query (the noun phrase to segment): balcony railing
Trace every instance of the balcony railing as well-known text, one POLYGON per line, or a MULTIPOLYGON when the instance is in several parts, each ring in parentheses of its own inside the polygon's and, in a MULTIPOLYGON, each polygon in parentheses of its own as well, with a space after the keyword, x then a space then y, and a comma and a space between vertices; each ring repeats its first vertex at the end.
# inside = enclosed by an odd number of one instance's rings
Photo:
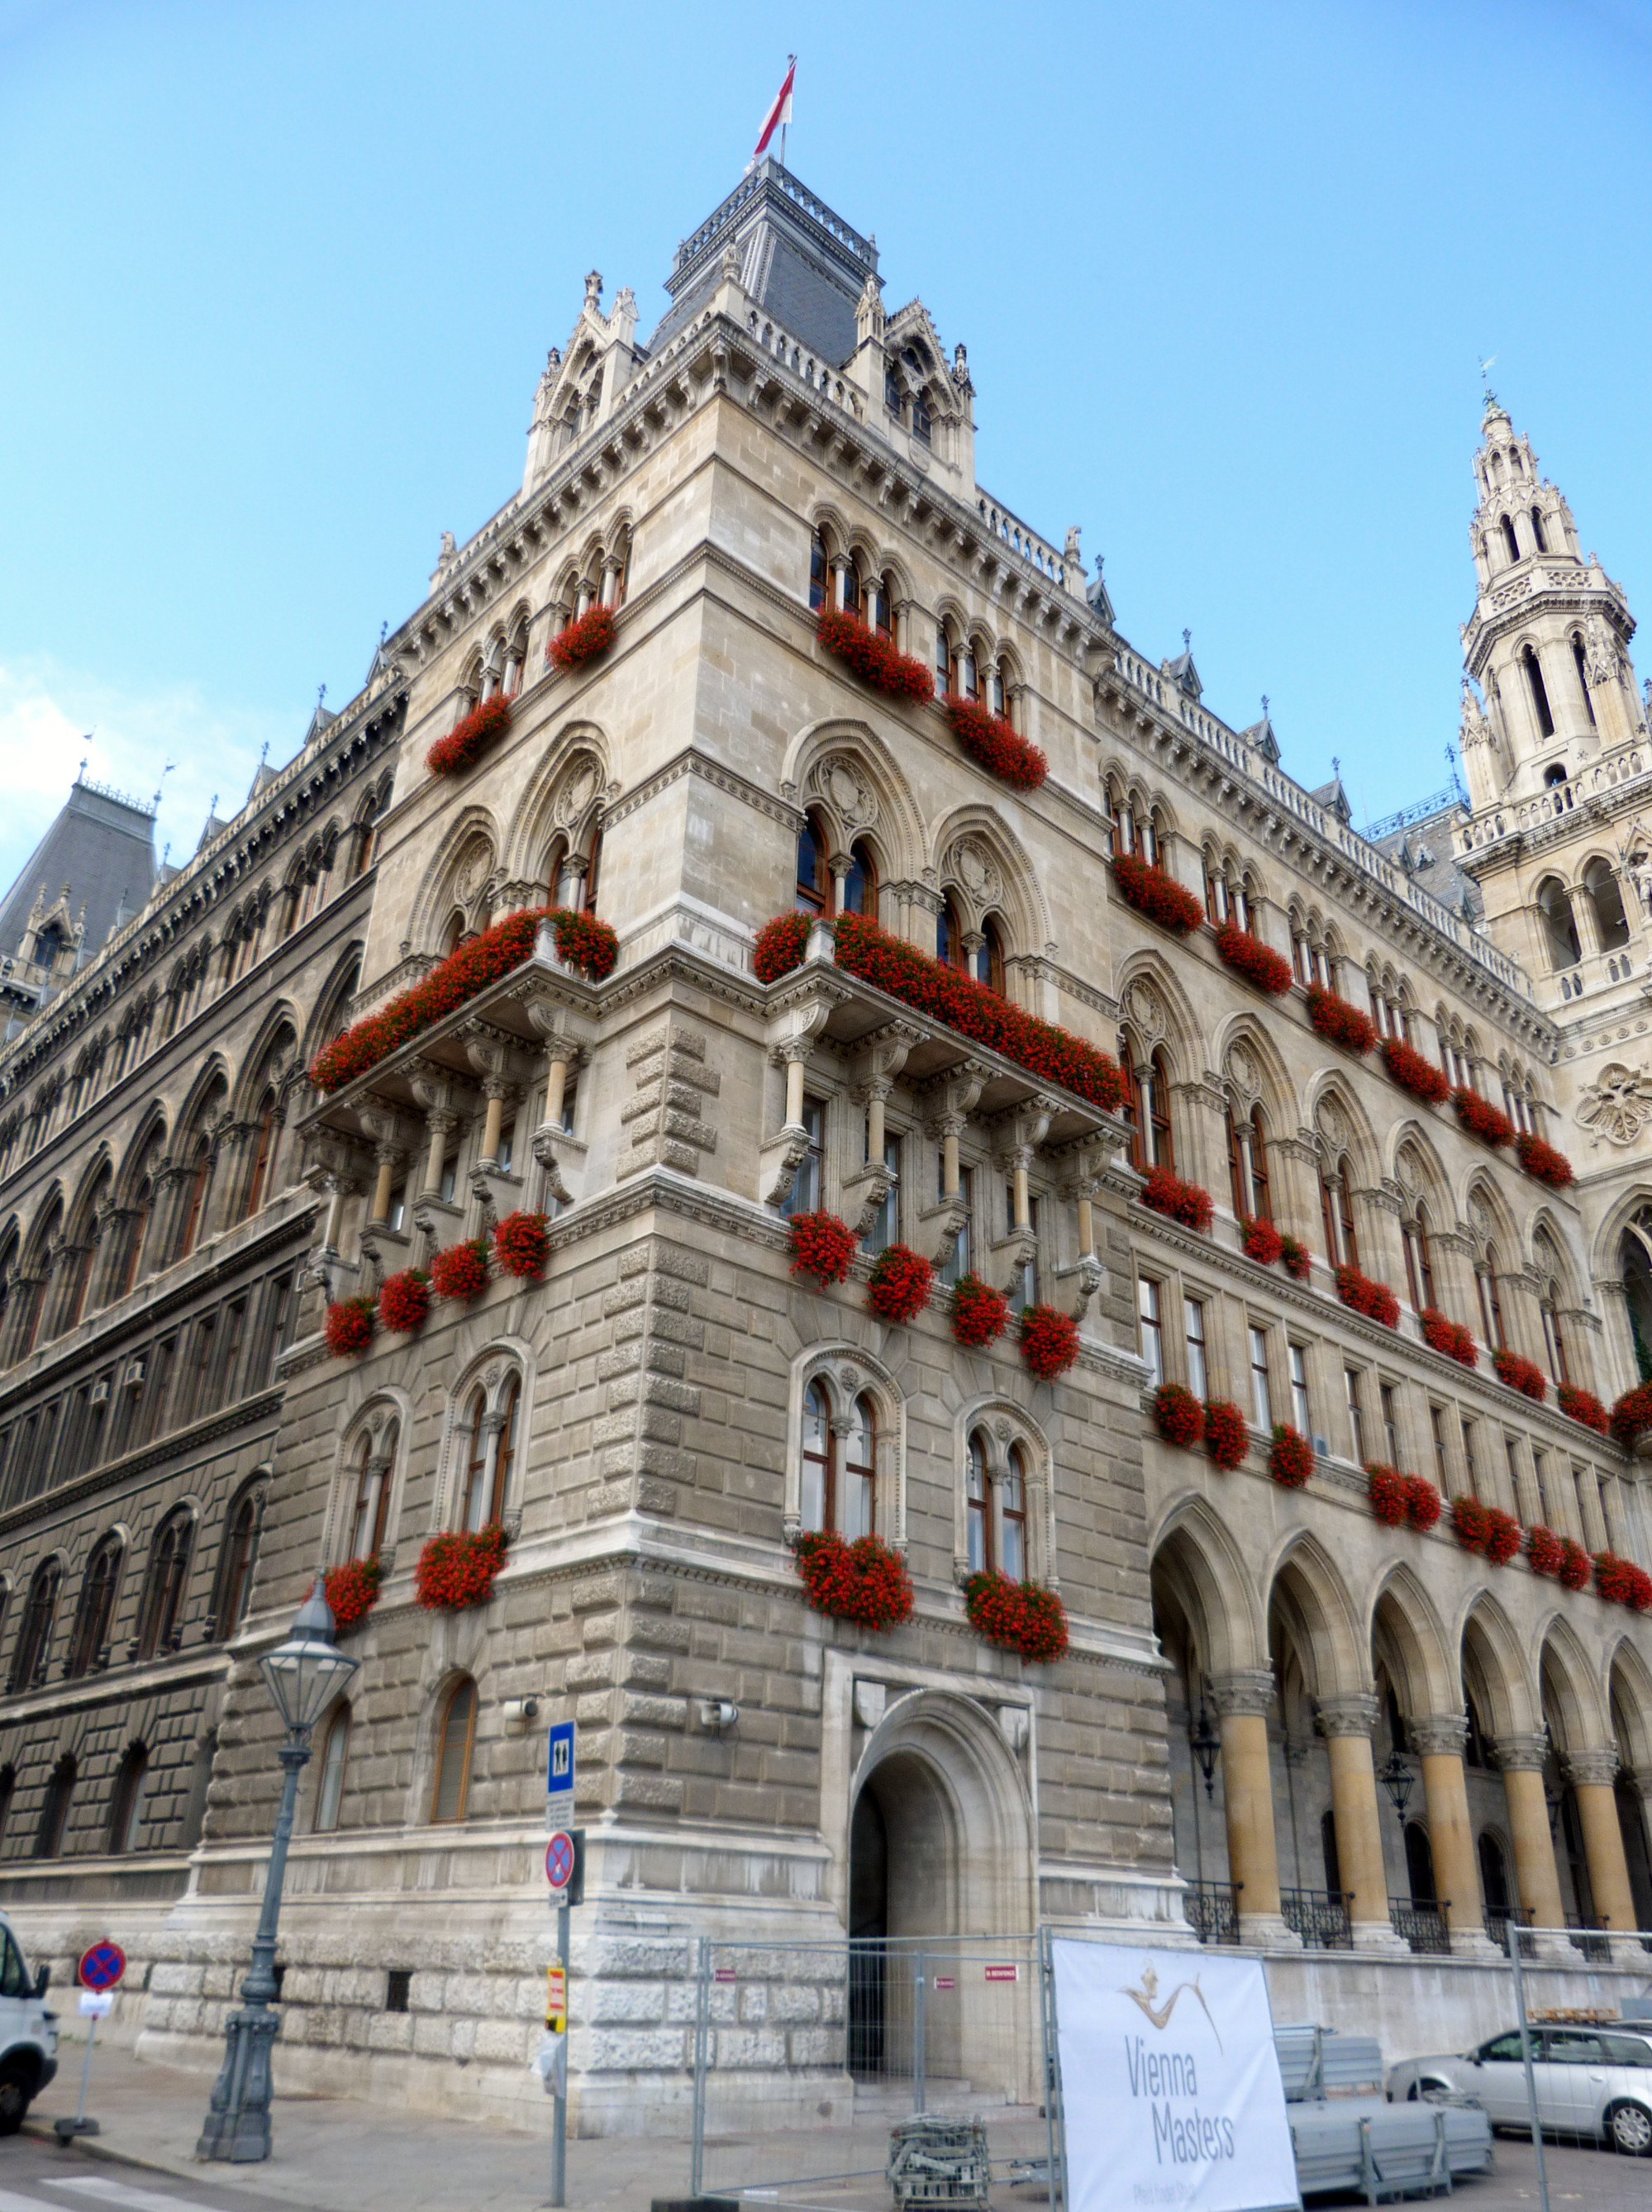
POLYGON ((1352 1949, 1352 1935, 1348 1907, 1350 1893, 1289 1888, 1281 1890, 1281 1913, 1286 1923, 1307 1948, 1317 1949, 1352 1949))
POLYGON ((1187 1884, 1183 1899, 1183 1915, 1201 1943, 1237 1943, 1239 1940, 1237 1895, 1242 1884, 1199 1881, 1187 1884))
POLYGON ((1445 1917, 1445 1907, 1438 1904, 1389 1898, 1389 1915, 1392 1927, 1403 1937, 1414 1954, 1449 1956, 1450 1953, 1449 1933, 1445 1917))
POLYGON ((1568 1912, 1566 1923, 1572 1943, 1590 1964, 1610 1964, 1613 1958, 1609 1934, 1596 1923, 1586 1923, 1579 1914, 1568 1912))

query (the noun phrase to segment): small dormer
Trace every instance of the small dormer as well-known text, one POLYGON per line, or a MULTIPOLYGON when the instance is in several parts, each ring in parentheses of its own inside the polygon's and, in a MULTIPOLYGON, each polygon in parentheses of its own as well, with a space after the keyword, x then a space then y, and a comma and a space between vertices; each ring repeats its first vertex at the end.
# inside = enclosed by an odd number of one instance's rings
POLYGON ((1184 646, 1182 653, 1161 664, 1161 673, 1193 702, 1197 702, 1202 696, 1202 685, 1191 652, 1190 632, 1183 630, 1184 646))
POLYGON ((920 301, 915 299, 886 319, 863 313, 859 325, 868 333, 857 352, 855 369, 868 401, 869 416, 894 444, 925 469, 938 466, 954 473, 968 489, 974 486, 973 387, 963 347, 957 347, 951 364, 934 323, 920 301))
POLYGON ((1268 700, 1265 696, 1261 702, 1263 710, 1260 718, 1240 732, 1245 743, 1271 765, 1278 766, 1280 757, 1280 749, 1270 719, 1268 700))
POLYGON ((611 311, 605 313, 602 307, 603 277, 594 270, 586 278, 585 298, 565 349, 550 348, 535 396, 523 488, 525 494, 547 475, 562 453, 592 431, 610 413, 642 356, 635 344, 637 305, 634 292, 625 286, 616 296, 611 311))

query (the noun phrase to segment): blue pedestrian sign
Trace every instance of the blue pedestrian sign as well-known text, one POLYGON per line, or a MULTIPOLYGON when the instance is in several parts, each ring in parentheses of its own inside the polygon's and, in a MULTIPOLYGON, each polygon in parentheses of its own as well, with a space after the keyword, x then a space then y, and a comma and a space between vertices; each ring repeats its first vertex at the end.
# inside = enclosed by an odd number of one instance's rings
POLYGON ((553 1828, 572 1820, 574 1796, 575 1725, 572 1720, 555 1723, 549 1730, 547 1784, 549 1815, 553 1828))

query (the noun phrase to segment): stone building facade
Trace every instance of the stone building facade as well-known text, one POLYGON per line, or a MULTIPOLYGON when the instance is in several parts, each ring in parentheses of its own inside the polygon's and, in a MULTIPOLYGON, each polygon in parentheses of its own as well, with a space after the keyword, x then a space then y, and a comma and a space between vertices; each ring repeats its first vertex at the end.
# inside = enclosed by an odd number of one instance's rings
MULTIPOLYGON (((1534 963, 1518 805, 1551 788, 1527 757, 1500 783, 1464 737, 1473 805, 1429 817, 1462 895, 1435 896, 1417 854, 1359 837, 1339 794, 1291 781, 1267 716, 1241 732, 1207 709, 1190 653, 1153 664, 1123 638, 1102 585, 975 483, 972 380, 920 301, 886 312, 871 244, 769 161, 679 248, 659 330, 597 278, 537 392, 523 487, 464 548, 446 540, 428 599, 381 646, 365 691, 40 1006, 0 1061, 3 1461, 0 1893, 38 1943, 64 1952, 100 1915, 142 1960, 141 2049, 210 2063, 253 1915, 276 1793, 276 1723, 255 1670, 319 1570, 372 1552, 383 1571, 348 1700, 318 1729, 282 1919, 287 2078, 493 2110, 526 2096, 549 1933, 540 1881, 545 1722, 574 1717, 588 1862, 574 2010, 581 2126, 647 2125, 685 2094, 690 1942, 1019 1933, 1044 1920, 1254 1943, 1297 2001, 1462 2033, 1503 2002, 1486 1960, 1510 1909, 1597 1929, 1578 1981, 1632 1972, 1625 1929, 1652 1924, 1643 1782, 1652 1779, 1652 1631, 1619 1605, 1371 1516, 1366 1464, 1388 1463, 1599 1551, 1652 1559, 1643 1463, 1556 1407, 1561 1380, 1611 1401, 1638 1376, 1625 1268, 1652 1173, 1635 1141, 1579 1152, 1581 1024, 1633 1023, 1647 906, 1619 866, 1630 941, 1552 972, 1534 963), (778 981, 757 980, 756 931, 795 908, 855 913, 1123 1062, 1130 1110, 1113 1113, 838 964, 822 927, 778 981), (614 972, 595 983, 557 957, 556 939, 325 1096, 302 1080, 316 1048, 513 911, 589 909, 618 933, 614 972), (523 1207, 551 1215, 544 1280, 507 1277, 350 1361, 327 1357, 321 1310, 523 1207), (1577 1160, 1577 1183, 1557 1191, 1309 1023, 1315 985, 1577 1160), (1048 779, 1017 789, 963 752, 945 709, 875 690, 819 641, 820 613, 845 606, 1047 755, 1048 779), (822 1518, 900 1549, 916 1590, 913 1620, 881 1635, 809 1610, 791 1544, 822 1518), (1078 1320, 1079 1358, 1056 1382, 952 1338, 944 1283, 964 1270, 1078 1320), (1290 963, 1297 982, 1276 999, 1125 901, 1108 855, 1148 860, 1290 963), (1072 1632, 1062 1659, 1026 1665, 971 1631, 959 1585, 983 1559, 1060 1590, 1072 1632), (426 1540, 493 1517, 510 1543, 488 1604, 431 1613, 414 1596, 426 1540), (1248 1451, 1236 1471, 1163 1440, 1153 1409, 1161 1381, 1242 1407, 1248 1451), (787 1212, 818 1205, 860 1232, 849 1280, 823 1292, 789 1268, 787 1212), (908 1326, 867 1310, 869 1267, 890 1242, 932 1257, 943 1285, 908 1326), (509 726, 463 774, 432 773, 429 745, 497 693, 509 726), (1142 1201, 1155 1166, 1209 1190, 1210 1228, 1181 1227, 1142 1201), (149 1642, 161 1532, 188 1527, 187 1569, 159 1646, 149 1642), (598 604, 615 615, 607 651, 560 669, 548 643, 598 604), (1304 1279, 1250 1255, 1241 1216, 1262 1216, 1308 1249, 1304 1279), (1394 1287, 1396 1327, 1341 1301, 1339 1266, 1394 1287), (1473 1367, 1430 1347, 1417 1314, 1437 1309, 1479 1341, 1473 1367), (1313 1447, 1305 1487, 1269 1474, 1275 1421, 1313 1447), (124 1426, 88 1432, 76 1407, 106 1370, 124 1426), (1497 1378, 1498 1348, 1536 1364, 1544 1404, 1497 1378), (136 1819, 116 1818, 139 1749, 156 1776, 136 1819), (1403 1824, 1376 1777, 1410 1783, 1403 1824)), ((1584 676, 1632 787, 1648 745, 1630 677, 1591 678, 1595 604, 1626 672, 1627 609, 1576 556, 1557 593, 1587 601, 1584 676)), ((1491 562, 1468 656, 1489 727, 1520 653, 1491 562)), ((1510 447, 1499 410, 1477 467, 1510 447)))

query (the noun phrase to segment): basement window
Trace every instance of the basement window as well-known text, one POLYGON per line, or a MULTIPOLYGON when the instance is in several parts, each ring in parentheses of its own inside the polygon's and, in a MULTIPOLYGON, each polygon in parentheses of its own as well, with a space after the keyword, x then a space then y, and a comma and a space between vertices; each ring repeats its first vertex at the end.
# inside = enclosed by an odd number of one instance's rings
POLYGON ((387 1988, 385 2009, 392 2014, 407 2014, 410 2009, 411 1970, 392 1969, 387 1972, 387 1988))

